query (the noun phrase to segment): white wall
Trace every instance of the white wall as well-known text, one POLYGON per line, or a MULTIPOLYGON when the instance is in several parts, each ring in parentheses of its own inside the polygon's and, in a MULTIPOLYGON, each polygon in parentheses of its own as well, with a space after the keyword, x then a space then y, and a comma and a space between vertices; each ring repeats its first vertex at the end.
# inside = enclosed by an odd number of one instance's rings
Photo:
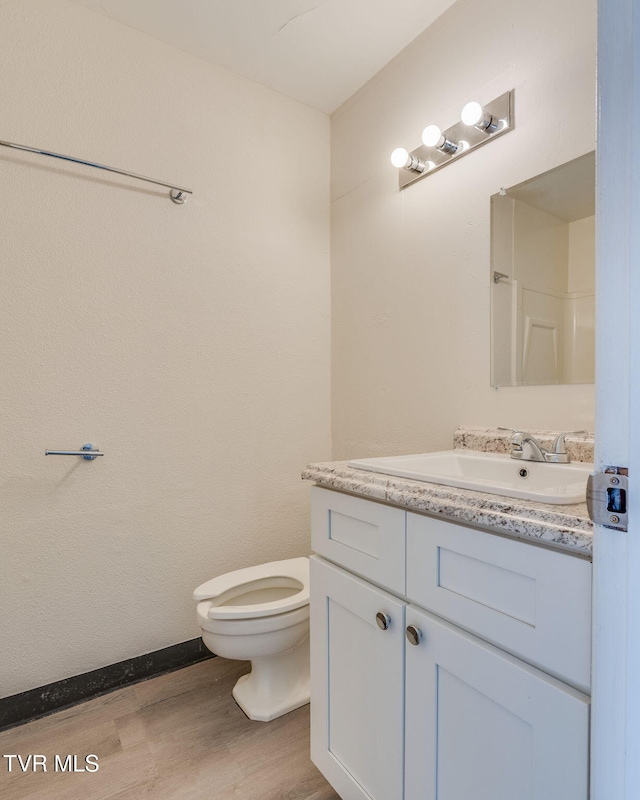
POLYGON ((0 149, 1 200, 0 385, 0 697, 198 636, 190 594, 197 584, 217 574, 256 563, 309 553, 308 486, 299 480, 300 469, 310 460, 330 457, 328 202, 329 121, 325 115, 63 0, 1 0, 0 9, 1 138, 82 156, 161 179, 181 181, 196 193, 184 207, 172 204, 164 191, 85 168, 0 149), (93 462, 43 456, 45 448, 76 448, 88 440, 97 443, 107 456, 93 462))
POLYGON ((594 395, 592 386, 538 386, 491 389, 489 361, 489 234, 490 196, 593 149, 595 134, 595 1, 575 0, 530 2, 526 0, 460 0, 332 116, 332 194, 333 436, 335 458, 449 448, 456 425, 501 425, 526 428, 593 429, 594 395), (431 121, 445 128, 457 121, 461 107, 471 98, 485 103, 512 87, 515 91, 515 131, 399 193, 397 172, 388 161, 394 147, 417 148, 422 128, 431 121))

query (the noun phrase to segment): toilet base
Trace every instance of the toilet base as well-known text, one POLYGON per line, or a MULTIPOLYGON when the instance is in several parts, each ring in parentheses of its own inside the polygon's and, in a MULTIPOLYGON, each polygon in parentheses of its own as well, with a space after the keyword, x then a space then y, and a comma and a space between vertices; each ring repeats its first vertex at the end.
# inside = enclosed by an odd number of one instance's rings
POLYGON ((308 636, 294 648, 281 654, 251 660, 252 669, 250 673, 241 677, 235 685, 232 693, 234 698, 247 717, 253 720, 267 722, 309 703, 310 699, 309 660, 309 640, 308 636))

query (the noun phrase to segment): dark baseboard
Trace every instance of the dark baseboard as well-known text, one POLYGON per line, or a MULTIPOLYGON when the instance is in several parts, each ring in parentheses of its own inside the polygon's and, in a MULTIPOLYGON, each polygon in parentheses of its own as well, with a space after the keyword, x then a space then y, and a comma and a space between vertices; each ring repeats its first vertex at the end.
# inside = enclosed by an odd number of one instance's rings
POLYGON ((0 731, 19 725, 96 697, 110 691, 211 658, 213 654, 206 648, 202 640, 198 638, 174 645, 140 656, 17 694, 0 700, 0 731))

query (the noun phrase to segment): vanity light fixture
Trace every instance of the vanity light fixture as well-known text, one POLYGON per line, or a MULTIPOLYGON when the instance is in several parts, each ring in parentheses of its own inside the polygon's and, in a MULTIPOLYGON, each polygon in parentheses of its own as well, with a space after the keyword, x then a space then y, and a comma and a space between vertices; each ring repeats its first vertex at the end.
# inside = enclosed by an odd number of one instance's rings
POLYGON ((424 161, 413 156, 404 148, 396 148, 391 155, 391 162, 395 167, 404 169, 418 173, 423 173, 434 167, 434 162, 430 161, 424 161))
POLYGON ((479 147, 514 128, 512 108, 513 91, 509 91, 483 105, 476 101, 468 102, 462 109, 461 120, 445 130, 434 124, 428 125, 422 132, 422 145, 410 152, 403 148, 398 148, 392 153, 391 160, 393 165, 399 169, 399 188, 401 189, 454 162, 479 147))

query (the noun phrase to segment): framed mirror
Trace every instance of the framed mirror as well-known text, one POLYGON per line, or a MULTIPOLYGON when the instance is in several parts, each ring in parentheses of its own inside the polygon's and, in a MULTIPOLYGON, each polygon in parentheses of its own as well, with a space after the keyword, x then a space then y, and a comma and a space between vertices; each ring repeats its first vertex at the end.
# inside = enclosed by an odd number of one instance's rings
POLYGON ((583 156, 499 193, 491 197, 491 385, 495 387, 529 385, 594 383, 595 315, 595 152, 583 156))

